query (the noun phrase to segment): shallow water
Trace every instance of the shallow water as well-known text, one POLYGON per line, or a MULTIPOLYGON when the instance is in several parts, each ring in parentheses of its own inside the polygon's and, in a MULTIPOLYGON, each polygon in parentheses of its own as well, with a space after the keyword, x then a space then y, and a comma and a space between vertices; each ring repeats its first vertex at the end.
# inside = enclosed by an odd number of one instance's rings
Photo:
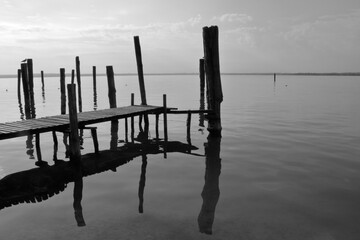
MULTIPOLYGON (((23 204, 1 209, 0 233, 10 239, 215 239, 358 239, 360 218, 360 147, 360 77, 334 77, 278 76, 275 84, 271 76, 222 76, 224 99, 222 106, 222 140, 208 139, 206 127, 200 127, 198 115, 193 115, 191 129, 191 143, 200 149, 191 152, 200 156, 179 153, 168 153, 166 159, 160 154, 147 156, 146 179, 144 194, 144 213, 138 213, 138 191, 143 159, 139 157, 117 168, 117 172, 109 171, 83 178, 82 208, 86 227, 78 227, 74 217, 73 198, 74 183, 69 183, 64 191, 40 203, 23 204), (199 232, 198 218, 203 202, 201 194, 204 188, 206 167, 205 145, 210 146, 207 159, 216 156, 216 148, 220 148, 221 165, 207 166, 208 172, 212 171, 209 188, 213 193, 208 199, 216 199, 217 179, 220 191, 219 199, 216 205, 212 236, 199 232), (222 172, 217 178, 219 166, 222 172)), ((199 109, 199 81, 197 76, 145 76, 148 104, 161 106, 163 93, 168 94, 168 106, 183 109, 199 109)), ((26 152, 26 136, 14 139, 0 141, 0 177, 35 167, 35 159, 30 159, 26 152)), ((40 80, 36 78, 35 87, 36 113, 38 117, 60 113, 60 97, 59 82, 57 78, 47 78, 45 84, 45 97, 42 96, 40 80)), ((0 104, 3 113, 0 117, 0 122, 21 120, 16 90, 16 79, 0 79, 0 104)), ((83 111, 108 108, 106 77, 98 77, 97 100, 95 106, 91 77, 84 77, 82 81, 83 111)), ((133 76, 117 76, 116 81, 118 106, 130 105, 130 92, 135 92, 139 103, 137 78, 133 76)), ((186 143, 186 115, 169 115, 169 140, 186 143)), ((41 134, 42 158, 52 164, 53 147, 51 133, 41 134)), ((101 151, 110 148, 110 123, 98 124, 98 134, 101 151)), ((93 151, 90 131, 84 131, 83 155, 93 151)), ((150 136, 155 137, 154 116, 150 116, 150 136)), ((124 121, 120 120, 119 139, 124 139, 124 121)), ((59 158, 64 159, 65 146, 59 144, 59 158)), ((162 118, 160 118, 160 136, 162 136, 162 118)))

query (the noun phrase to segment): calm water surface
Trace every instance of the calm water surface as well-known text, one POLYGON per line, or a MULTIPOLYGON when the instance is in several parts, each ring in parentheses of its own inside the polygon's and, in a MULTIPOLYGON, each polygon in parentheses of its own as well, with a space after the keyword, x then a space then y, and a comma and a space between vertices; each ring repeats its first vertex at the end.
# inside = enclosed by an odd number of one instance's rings
MULTIPOLYGON (((64 191, 40 203, 22 204, 2 209, 0 213, 0 234, 8 239, 167 239, 299 239, 334 240, 359 239, 360 233, 360 81, 359 77, 316 77, 278 76, 275 84, 271 76, 222 76, 224 99, 222 106, 222 139, 214 143, 208 136, 206 128, 199 126, 199 116, 193 114, 191 129, 191 143, 198 148, 193 155, 181 153, 169 153, 166 159, 160 154, 147 156, 146 181, 144 192, 144 213, 138 213, 138 191, 142 165, 141 156, 118 168, 116 172, 109 171, 83 178, 83 197, 81 202, 86 227, 78 227, 74 217, 73 198, 74 183, 69 183, 64 191), (208 174, 213 176, 205 186, 215 186, 219 185, 220 195, 216 207, 211 236, 199 232, 198 219, 203 203, 201 194, 204 188, 206 167, 205 146, 209 146, 208 159, 219 145, 221 162, 215 166, 208 165, 208 174)), ((148 103, 152 105, 162 105, 162 93, 168 94, 168 106, 184 109, 199 109, 199 79, 195 76, 146 76, 146 83, 148 103)), ((30 159, 26 151, 26 137, 0 141, 0 177, 34 167, 35 159, 30 159)), ((37 117, 60 114, 60 100, 59 79, 47 78, 45 84, 45 93, 43 97, 39 78, 35 80, 35 99, 37 117)), ((20 120, 20 113, 16 89, 16 79, 0 79, 0 122, 20 120)), ((91 78, 85 76, 82 80, 83 90, 83 111, 108 108, 106 77, 99 77, 95 105, 91 78)), ((136 103, 140 102, 136 77, 118 76, 116 80, 118 106, 129 105, 131 91, 137 94, 136 103)), ((186 115, 169 115, 169 140, 186 143, 186 115)), ((42 158, 52 166, 53 143, 51 133, 41 134, 42 158)), ((110 148, 110 123, 97 124, 101 151, 110 148)), ((83 155, 93 151, 90 132, 84 131, 83 155)), ((155 137, 154 116, 150 116, 150 136, 155 137)), ((124 121, 120 120, 119 138, 124 140, 124 121)), ((58 156, 65 160, 65 147, 60 143, 58 156)), ((162 117, 160 123, 160 134, 162 137, 162 117)), ((209 196, 210 205, 215 202, 209 196)))

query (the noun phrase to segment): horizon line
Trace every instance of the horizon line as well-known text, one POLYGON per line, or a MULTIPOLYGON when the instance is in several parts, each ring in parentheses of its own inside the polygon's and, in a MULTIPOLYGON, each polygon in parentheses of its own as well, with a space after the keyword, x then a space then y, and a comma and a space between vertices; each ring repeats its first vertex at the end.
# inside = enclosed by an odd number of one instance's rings
MULTIPOLYGON (((221 73, 221 75, 298 75, 311 76, 309 75, 318 76, 360 76, 360 72, 223 72, 225 73, 221 73)), ((186 73, 178 73, 174 72, 176 73, 144 73, 144 75, 152 76, 156 76, 177 75, 199 75, 199 73, 190 72, 186 73)), ((115 76, 136 76, 139 74, 137 73, 114 73, 115 76)), ((0 78, 16 78, 18 74, 0 74, 0 78)), ((60 76, 60 73, 44 73, 44 77, 55 77, 60 76)), ((80 75, 85 76, 93 76, 93 74, 91 73, 83 73, 80 75)), ((97 73, 96 76, 106 76, 106 73, 97 73)), ((41 77, 41 73, 34 73, 34 77, 41 77)), ((71 73, 67 73, 64 75, 68 76, 71 76, 71 73)))

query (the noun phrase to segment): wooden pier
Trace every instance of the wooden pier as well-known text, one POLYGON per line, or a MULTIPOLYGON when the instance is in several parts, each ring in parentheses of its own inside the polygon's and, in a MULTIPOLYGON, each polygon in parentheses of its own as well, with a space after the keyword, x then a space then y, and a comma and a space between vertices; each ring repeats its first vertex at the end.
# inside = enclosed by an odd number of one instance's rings
MULTIPOLYGON (((69 129, 69 118, 68 114, 63 114, 65 115, 60 115, 45 117, 5 123, 0 123, 0 140, 24 136, 52 131, 65 131, 69 129)), ((164 108, 162 106, 134 105, 135 106, 130 106, 115 108, 94 111, 82 112, 78 113, 78 120, 79 128, 83 128, 87 125, 120 119, 130 117, 139 116, 145 114, 160 114, 164 112, 164 108)))

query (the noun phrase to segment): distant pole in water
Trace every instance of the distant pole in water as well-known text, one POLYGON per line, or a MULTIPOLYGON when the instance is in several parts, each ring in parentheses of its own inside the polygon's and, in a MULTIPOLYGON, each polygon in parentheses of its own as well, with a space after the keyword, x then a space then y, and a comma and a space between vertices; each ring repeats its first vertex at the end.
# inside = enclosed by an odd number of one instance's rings
POLYGON ((80 63, 79 56, 76 56, 76 75, 78 87, 78 100, 79 108, 79 112, 82 112, 82 104, 81 87, 81 78, 80 67, 80 63))
POLYGON ((222 130, 221 121, 221 103, 223 100, 223 96, 221 82, 220 68, 219 57, 218 30, 218 26, 212 26, 210 27, 204 27, 203 30, 204 59, 205 63, 206 84, 208 91, 208 98, 210 109, 214 112, 209 115, 208 120, 208 130, 209 132, 217 135, 221 134, 221 128, 222 130))
POLYGON ((276 74, 274 73, 273 77, 274 75, 274 82, 276 82, 276 74))
POLYGON ((93 81, 93 91, 96 92, 96 66, 94 66, 92 67, 93 81))
POLYGON ((42 89, 44 92, 44 71, 41 71, 41 77, 42 89))
POLYGON ((97 92, 96 77, 96 66, 93 66, 92 73, 93 71, 93 98, 94 106, 94 110, 97 110, 97 92))

